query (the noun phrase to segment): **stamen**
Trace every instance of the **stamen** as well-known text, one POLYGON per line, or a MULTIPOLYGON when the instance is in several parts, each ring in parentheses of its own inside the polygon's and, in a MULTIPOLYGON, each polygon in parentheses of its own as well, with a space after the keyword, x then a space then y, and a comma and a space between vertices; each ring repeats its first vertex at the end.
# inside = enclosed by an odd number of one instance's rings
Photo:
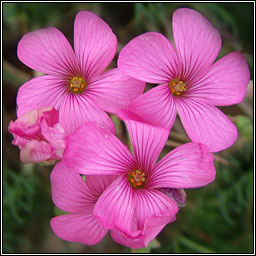
POLYGON ((169 87, 171 92, 173 96, 179 96, 184 92, 186 91, 186 84, 182 81, 179 80, 179 81, 176 79, 174 79, 169 82, 169 87))
POLYGON ((69 91, 76 94, 78 93, 82 93, 85 89, 87 84, 85 80, 82 77, 78 77, 77 76, 73 77, 70 81, 69 86, 69 91))
POLYGON ((145 184, 146 179, 145 177, 145 173, 141 172, 143 171, 138 170, 134 170, 128 173, 128 179, 130 183, 133 188, 143 188, 145 184))

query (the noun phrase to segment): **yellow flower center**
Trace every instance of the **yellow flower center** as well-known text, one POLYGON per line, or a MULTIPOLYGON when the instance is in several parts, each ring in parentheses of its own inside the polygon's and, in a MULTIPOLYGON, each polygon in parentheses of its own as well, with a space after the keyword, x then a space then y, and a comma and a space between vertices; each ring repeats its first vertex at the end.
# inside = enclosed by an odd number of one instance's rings
POLYGON ((78 77, 77 76, 73 77, 70 81, 69 86, 69 91, 73 93, 78 94, 76 93, 80 94, 84 91, 87 85, 86 81, 81 77, 78 77))
POLYGON ((171 92, 173 96, 179 96, 184 92, 186 91, 186 84, 182 81, 179 80, 179 81, 176 79, 174 79, 169 82, 169 87, 171 92))
POLYGON ((145 173, 143 173, 143 172, 139 170, 134 170, 136 171, 132 171, 128 173, 128 178, 129 182, 133 188, 143 188, 145 184, 146 179, 145 177, 145 173))

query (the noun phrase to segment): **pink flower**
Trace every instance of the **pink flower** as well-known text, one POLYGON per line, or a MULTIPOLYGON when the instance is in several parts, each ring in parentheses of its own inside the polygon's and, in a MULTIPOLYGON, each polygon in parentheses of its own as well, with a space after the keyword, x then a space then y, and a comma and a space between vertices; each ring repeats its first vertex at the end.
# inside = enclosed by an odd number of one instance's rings
MULTIPOLYGON (((106 189, 118 177, 114 175, 90 175, 85 177, 85 182, 83 179, 78 173, 68 168, 61 162, 54 167, 50 177, 51 180, 52 196, 53 201, 58 208, 64 211, 68 212, 68 214, 63 215, 52 218, 50 222, 51 227, 55 234, 62 239, 72 242, 79 242, 88 245, 92 245, 101 241, 108 231, 108 228, 105 228, 93 214, 93 210, 100 196, 106 189)), ((116 242, 134 248, 140 248, 145 246, 144 240, 149 240, 153 234, 153 236, 160 232, 163 226, 160 220, 159 225, 155 227, 150 223, 149 223, 144 235, 135 239, 128 236, 123 232, 116 230, 111 230, 110 232, 112 237, 116 242)))
MULTIPOLYGON (((151 83, 160 85, 137 97, 124 111, 133 119, 170 129, 174 123, 177 111, 186 131, 191 140, 195 142, 200 142, 208 146, 211 152, 216 152, 231 146, 237 138, 237 130, 234 124, 215 106, 226 106, 241 102, 245 95, 250 76, 248 66, 242 54, 238 52, 233 52, 213 63, 217 56, 221 47, 221 38, 219 33, 206 18, 192 9, 182 8, 174 11, 172 23, 175 49, 165 36, 156 32, 145 33, 133 39, 121 50, 118 61, 118 67, 125 73, 135 78, 151 83)), ((118 115, 122 118, 122 112, 118 115)))
POLYGON ((145 244, 148 244, 160 230, 155 231, 156 228, 162 228, 175 218, 178 208, 172 197, 166 196, 167 193, 160 192, 164 188, 193 188, 203 186, 211 182, 215 179, 215 169, 213 163, 213 156, 209 152, 205 145, 198 143, 188 143, 175 149, 164 157, 156 165, 156 161, 165 144, 169 134, 169 130, 161 127, 156 127, 135 121, 126 119, 125 121, 129 134, 134 154, 134 157, 125 146, 108 130, 97 126, 93 123, 89 123, 77 129, 67 140, 67 146, 64 153, 63 162, 69 167, 81 174, 92 175, 117 175, 119 176, 102 194, 97 201, 93 211, 95 216, 102 224, 106 228, 117 230, 134 239, 142 237, 147 229, 153 230, 149 238, 144 238, 145 244))
POLYGON ((12 143, 20 148, 20 158, 23 163, 42 162, 46 164, 54 164, 56 159, 61 159, 65 146, 65 133, 63 128, 58 122, 58 111, 51 107, 46 107, 48 108, 37 109, 25 114, 20 116, 15 122, 11 121, 9 127, 9 132, 13 134, 14 138, 12 143))
POLYGON ((105 111, 107 111, 115 113, 121 109, 126 107, 133 99, 143 92, 146 83, 137 80, 121 73, 118 69, 113 69, 102 73, 111 62, 116 52, 117 40, 109 26, 101 19, 93 13, 85 11, 80 11, 76 17, 74 27, 74 51, 64 35, 57 29, 53 27, 30 32, 23 36, 18 45, 18 57, 23 63, 31 68, 47 74, 33 79, 25 83, 19 90, 17 99, 18 111, 18 116, 37 108, 49 106, 59 109, 60 123, 69 134, 86 121, 94 121, 108 128, 114 132, 115 128, 113 123, 105 111))

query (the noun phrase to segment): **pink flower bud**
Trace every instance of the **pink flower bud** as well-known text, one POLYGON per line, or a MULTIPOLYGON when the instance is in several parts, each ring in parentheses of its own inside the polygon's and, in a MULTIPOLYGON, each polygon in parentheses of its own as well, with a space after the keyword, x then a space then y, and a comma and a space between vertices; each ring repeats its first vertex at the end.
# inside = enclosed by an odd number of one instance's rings
POLYGON ((51 107, 45 107, 47 108, 36 109, 21 116, 16 120, 10 122, 9 128, 9 132, 13 134, 14 138, 12 143, 20 148, 20 158, 23 163, 43 162, 46 164, 54 164, 56 159, 61 159, 65 148, 65 132, 61 125, 58 122, 58 111, 51 107))

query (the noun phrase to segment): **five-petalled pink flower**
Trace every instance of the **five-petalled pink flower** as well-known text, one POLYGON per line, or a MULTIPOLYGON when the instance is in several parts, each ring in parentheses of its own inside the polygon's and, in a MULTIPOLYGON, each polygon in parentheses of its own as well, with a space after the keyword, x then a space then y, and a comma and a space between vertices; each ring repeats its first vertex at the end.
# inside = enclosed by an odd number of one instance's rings
MULTIPOLYGON (((159 85, 138 97, 124 110, 125 114, 129 114, 130 118, 154 125, 161 126, 170 129, 174 123, 177 111, 186 131, 191 140, 195 142, 200 142, 208 146, 211 152, 215 152, 226 149, 233 144, 237 137, 237 130, 235 126, 216 106, 225 106, 240 103, 244 98, 250 77, 248 66, 244 57, 240 52, 233 52, 227 55, 213 63, 217 56, 221 47, 221 38, 219 33, 207 19, 195 10, 184 8, 174 11, 172 23, 175 49, 167 38, 157 32, 151 32, 145 33, 131 40, 121 51, 118 60, 118 67, 126 74, 143 81, 159 85)), ((122 118, 122 111, 118 116, 122 118)))
POLYGON ((18 45, 18 58, 25 64, 31 68, 49 75, 39 76, 25 83, 18 91, 17 102, 18 108, 17 113, 18 117, 23 114, 37 108, 52 106, 59 111, 60 122, 68 134, 87 121, 94 121, 103 126, 115 132, 115 127, 109 116, 105 111, 115 113, 126 106, 136 97, 144 91, 145 83, 130 77, 120 72, 117 68, 103 72, 111 62, 116 53, 117 41, 116 37, 109 26, 100 18, 96 15, 87 11, 80 11, 75 18, 74 31, 74 51, 61 31, 53 27, 30 32, 23 36, 18 45))
MULTIPOLYGON (((63 156, 63 162, 70 168, 81 174, 90 175, 94 175, 96 180, 97 175, 118 175, 115 181, 109 185, 96 202, 93 212, 95 216, 102 224, 105 228, 114 229, 124 234, 133 239, 139 239, 146 245, 156 236, 165 225, 172 221, 178 211, 178 207, 172 197, 163 192, 163 188, 193 188, 206 185, 215 179, 215 170, 213 162, 213 156, 208 150, 207 146, 200 143, 191 143, 185 144, 175 149, 164 157, 156 165, 156 161, 165 144, 169 134, 169 130, 161 127, 156 127, 129 119, 125 120, 134 153, 134 157, 123 143, 108 130, 98 126, 93 123, 89 123, 77 129, 67 140, 67 146, 63 156)), ((129 240, 127 240, 127 246, 131 245, 129 240)))
MULTIPOLYGON (((58 208, 69 213, 52 218, 50 222, 51 227, 55 234, 62 239, 72 242, 77 242, 88 245, 96 244, 101 241, 108 231, 94 215, 93 210, 98 199, 111 183, 113 183, 118 176, 112 175, 86 175, 84 180, 79 173, 67 167, 60 161, 54 168, 51 174, 51 180, 52 200, 58 208)), ((160 221, 158 226, 154 226, 154 223, 148 223, 148 227, 144 230, 144 235, 139 237, 133 238, 124 233, 116 229, 110 230, 110 234, 115 241, 123 245, 133 248, 138 248, 145 247, 154 235, 155 235, 162 230, 163 226, 160 221)), ((176 216, 174 216, 170 221, 174 221, 176 216)))

